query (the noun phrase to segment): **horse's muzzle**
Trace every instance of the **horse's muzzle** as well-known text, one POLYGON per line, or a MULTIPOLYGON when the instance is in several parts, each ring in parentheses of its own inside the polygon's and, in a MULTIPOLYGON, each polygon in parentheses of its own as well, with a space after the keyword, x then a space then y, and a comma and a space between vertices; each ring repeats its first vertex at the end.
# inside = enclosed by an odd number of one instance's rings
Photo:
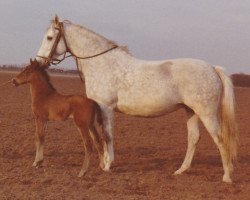
POLYGON ((35 59, 35 61, 36 59, 41 67, 46 67, 46 68, 50 66, 51 62, 51 59, 49 58, 37 55, 35 59))

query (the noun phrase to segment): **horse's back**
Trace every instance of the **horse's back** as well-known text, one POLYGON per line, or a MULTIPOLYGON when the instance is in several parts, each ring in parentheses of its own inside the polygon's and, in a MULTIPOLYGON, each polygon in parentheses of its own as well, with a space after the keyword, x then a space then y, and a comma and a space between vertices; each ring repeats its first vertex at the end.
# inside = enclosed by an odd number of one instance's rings
POLYGON ((172 64, 171 72, 173 80, 178 86, 178 91, 182 98, 183 103, 192 108, 201 107, 210 109, 209 105, 214 108, 217 109, 218 106, 213 105, 218 105, 221 97, 222 89, 222 83, 220 79, 213 66, 201 60, 191 59, 177 59, 172 61, 173 65, 172 64))
POLYGON ((202 60, 190 59, 174 59, 157 62, 141 62, 139 67, 127 73, 125 77, 124 86, 118 92, 118 101, 117 106, 119 110, 128 114, 147 116, 156 116, 171 112, 178 108, 180 104, 185 104, 191 107, 196 106, 193 104, 203 104, 210 101, 219 101, 221 89, 221 81, 213 67, 202 60))

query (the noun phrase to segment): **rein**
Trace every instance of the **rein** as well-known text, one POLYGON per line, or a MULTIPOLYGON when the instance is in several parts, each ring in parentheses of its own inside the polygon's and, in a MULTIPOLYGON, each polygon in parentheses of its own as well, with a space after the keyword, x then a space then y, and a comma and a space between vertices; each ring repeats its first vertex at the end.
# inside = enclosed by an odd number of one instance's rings
POLYGON ((113 47, 109 49, 99 53, 91 56, 87 56, 83 57, 78 56, 69 49, 67 43, 66 38, 64 32, 63 22, 59 22, 59 27, 55 27, 55 29, 59 31, 55 41, 53 45, 50 53, 48 57, 41 56, 37 55, 37 57, 39 57, 45 59, 45 63, 48 64, 56 65, 60 63, 64 60, 69 57, 74 57, 75 59, 76 64, 78 72, 79 75, 82 82, 84 82, 82 76, 82 75, 79 69, 78 61, 79 59, 81 60, 93 58, 104 54, 110 51, 119 47, 118 45, 114 45, 113 47), (66 51, 64 54, 62 59, 52 59, 52 57, 56 49, 61 37, 62 37, 66 47, 66 51), (69 55, 67 55, 66 57, 67 52, 71 54, 69 55))

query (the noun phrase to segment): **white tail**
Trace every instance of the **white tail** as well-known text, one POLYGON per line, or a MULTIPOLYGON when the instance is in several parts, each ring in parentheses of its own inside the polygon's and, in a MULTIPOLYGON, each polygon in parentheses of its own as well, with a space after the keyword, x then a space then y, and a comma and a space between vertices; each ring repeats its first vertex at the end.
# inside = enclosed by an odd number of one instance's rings
POLYGON ((215 69, 221 80, 223 85, 223 92, 221 101, 220 116, 220 122, 221 126, 220 133, 219 135, 223 142, 227 155, 227 160, 229 163, 237 157, 238 135, 238 130, 237 125, 235 119, 235 103, 233 85, 231 80, 229 76, 226 75, 223 69, 223 68, 216 66, 215 69))

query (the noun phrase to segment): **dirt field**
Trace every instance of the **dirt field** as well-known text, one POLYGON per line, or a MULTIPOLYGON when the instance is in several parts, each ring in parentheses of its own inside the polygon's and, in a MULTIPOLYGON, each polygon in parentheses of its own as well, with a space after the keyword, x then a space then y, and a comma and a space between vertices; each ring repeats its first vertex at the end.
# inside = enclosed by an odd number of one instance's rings
MULTIPOLYGON (((35 127, 31 107, 30 93, 28 85, 16 88, 11 85, 0 88, 0 199, 7 200, 20 199, 24 200, 31 199, 39 200, 44 199, 77 199, 104 200, 109 199, 124 200, 136 199, 141 200, 147 199, 151 200, 176 199, 235 199, 239 200, 250 199, 250 88, 236 88, 237 112, 237 119, 239 123, 240 135, 240 145, 238 162, 236 163, 233 177, 234 183, 230 185, 221 182, 223 171, 219 153, 205 129, 201 126, 201 136, 191 169, 182 175, 176 176, 172 175, 181 164, 185 155, 187 142, 186 117, 184 110, 180 110, 166 116, 151 119, 139 118, 117 113, 115 115, 114 135, 115 139, 115 162, 110 172, 103 172, 98 166, 97 152, 91 160, 91 164, 88 173, 82 178, 76 177, 80 170, 83 158, 83 149, 79 135, 72 121, 60 122, 49 122, 45 146, 45 159, 42 167, 38 169, 31 167, 35 156, 34 135, 35 127)), ((83 86, 78 78, 57 76, 51 79, 58 91, 67 94, 82 94, 83 86)), ((0 83, 10 79, 14 74, 0 73, 0 83)))

